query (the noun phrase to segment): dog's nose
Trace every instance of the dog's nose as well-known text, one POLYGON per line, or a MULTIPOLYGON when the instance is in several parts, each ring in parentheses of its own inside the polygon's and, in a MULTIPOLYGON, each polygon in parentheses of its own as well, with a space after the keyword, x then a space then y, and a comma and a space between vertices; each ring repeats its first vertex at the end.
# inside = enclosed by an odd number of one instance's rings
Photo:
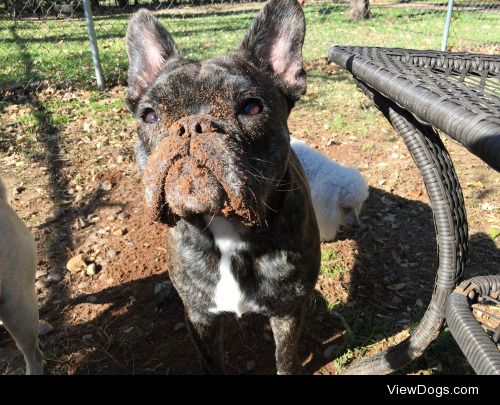
POLYGON ((184 117, 176 122, 171 126, 170 131, 172 135, 194 137, 202 133, 217 132, 217 127, 210 116, 200 115, 193 116, 184 117))

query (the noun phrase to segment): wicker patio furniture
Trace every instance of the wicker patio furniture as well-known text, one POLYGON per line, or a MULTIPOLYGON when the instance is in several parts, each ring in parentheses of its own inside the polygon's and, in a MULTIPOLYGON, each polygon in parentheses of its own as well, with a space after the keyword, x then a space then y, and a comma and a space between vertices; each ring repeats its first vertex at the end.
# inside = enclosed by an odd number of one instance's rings
POLYGON ((423 178, 433 211, 439 262, 432 298, 421 321, 408 339, 396 346, 355 363, 347 369, 346 374, 386 374, 399 369, 421 355, 428 346, 439 334, 446 320, 452 334, 477 374, 500 374, 500 352, 498 348, 499 330, 486 331, 473 317, 470 307, 477 300, 498 300, 497 292, 500 288, 500 275, 480 277, 464 282, 455 290, 462 277, 467 257, 468 227, 461 188, 450 157, 438 134, 438 129, 463 145, 494 169, 500 172, 500 56, 385 48, 334 46, 330 49, 328 59, 349 71, 360 88, 376 105, 403 139, 423 178))

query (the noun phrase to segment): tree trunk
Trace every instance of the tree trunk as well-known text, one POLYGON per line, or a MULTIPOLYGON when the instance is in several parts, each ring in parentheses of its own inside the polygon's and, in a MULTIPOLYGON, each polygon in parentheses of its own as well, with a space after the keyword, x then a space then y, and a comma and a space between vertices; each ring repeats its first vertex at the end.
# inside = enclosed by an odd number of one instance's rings
POLYGON ((370 18, 370 14, 369 7, 370 7, 369 0, 350 0, 350 8, 348 12, 348 18, 351 20, 362 20, 370 18))

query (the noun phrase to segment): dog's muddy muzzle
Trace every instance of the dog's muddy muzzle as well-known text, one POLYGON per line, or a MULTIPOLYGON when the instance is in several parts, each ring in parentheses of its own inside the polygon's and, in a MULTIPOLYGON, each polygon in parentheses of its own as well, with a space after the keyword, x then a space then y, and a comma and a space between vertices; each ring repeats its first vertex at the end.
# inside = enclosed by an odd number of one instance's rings
POLYGON ((260 223, 257 213, 257 203, 254 191, 245 170, 246 154, 242 147, 227 134, 217 130, 208 116, 190 116, 176 122, 168 129, 168 136, 159 143, 149 158, 143 176, 148 217, 152 220, 165 223, 170 226, 174 226, 180 218, 185 218, 193 215, 220 214, 227 217, 236 216, 248 227, 260 223))

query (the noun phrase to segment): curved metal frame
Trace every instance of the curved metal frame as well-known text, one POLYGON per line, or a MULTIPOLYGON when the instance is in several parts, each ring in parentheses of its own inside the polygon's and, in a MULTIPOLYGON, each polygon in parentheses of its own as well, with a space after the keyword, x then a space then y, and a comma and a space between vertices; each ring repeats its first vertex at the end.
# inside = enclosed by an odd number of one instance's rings
POLYGON ((433 211, 439 262, 433 295, 425 314, 411 336, 398 345, 354 363, 343 374, 386 374, 396 371, 420 356, 428 346, 439 335, 444 323, 446 301, 462 276, 467 256, 468 227, 461 188, 450 157, 436 131, 430 126, 417 121, 414 116, 399 107, 394 103, 362 82, 358 81, 359 87, 370 97, 403 139, 417 167, 421 172, 433 211))
POLYGON ((471 312, 471 303, 480 295, 489 295, 494 291, 500 291, 500 275, 495 276, 479 276, 463 282, 457 287, 448 300, 446 308, 446 320, 451 333, 476 373, 482 375, 500 375, 500 352, 494 343, 484 331, 471 312))

